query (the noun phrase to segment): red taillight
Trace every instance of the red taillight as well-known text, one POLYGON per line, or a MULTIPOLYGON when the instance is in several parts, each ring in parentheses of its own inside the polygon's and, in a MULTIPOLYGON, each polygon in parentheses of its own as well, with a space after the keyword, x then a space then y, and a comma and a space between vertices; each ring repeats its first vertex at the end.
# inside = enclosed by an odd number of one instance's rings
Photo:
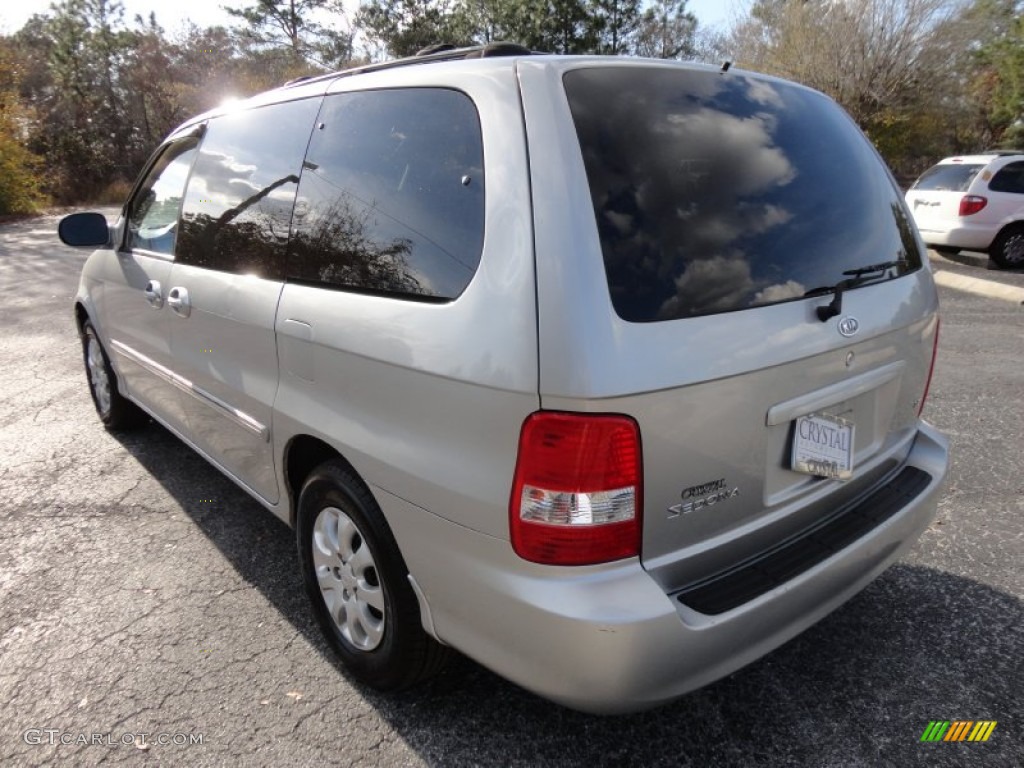
POLYGON ((933 342, 933 347, 930 365, 924 389, 918 409, 917 416, 920 417, 925 405, 928 396, 934 370, 935 363, 937 356, 937 350, 939 338, 939 332, 941 323, 939 318, 936 318, 936 324, 933 342))
POLYGON ((522 427, 510 506, 510 530, 512 547, 519 556, 533 562, 556 565, 576 565, 600 563, 639 555, 642 500, 640 429, 633 419, 619 415, 594 415, 540 411, 528 417, 522 427))
POLYGON ((959 216, 963 217, 975 214, 984 209, 987 204, 987 198, 975 195, 966 195, 960 200, 959 211, 959 216))

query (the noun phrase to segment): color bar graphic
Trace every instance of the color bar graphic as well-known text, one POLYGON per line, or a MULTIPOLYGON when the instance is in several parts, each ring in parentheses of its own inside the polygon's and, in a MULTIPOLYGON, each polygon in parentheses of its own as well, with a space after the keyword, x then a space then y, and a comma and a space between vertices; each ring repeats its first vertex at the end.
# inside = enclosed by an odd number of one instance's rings
POLYGON ((966 741, 977 742, 988 741, 998 721, 930 721, 920 739, 921 742, 959 742, 966 741))
POLYGON ((968 741, 987 741, 991 735, 998 721, 979 721, 976 725, 970 736, 968 737, 968 741))
POLYGON ((944 741, 962 741, 966 736, 968 730, 973 723, 970 721, 955 721, 951 726, 944 739, 944 741))

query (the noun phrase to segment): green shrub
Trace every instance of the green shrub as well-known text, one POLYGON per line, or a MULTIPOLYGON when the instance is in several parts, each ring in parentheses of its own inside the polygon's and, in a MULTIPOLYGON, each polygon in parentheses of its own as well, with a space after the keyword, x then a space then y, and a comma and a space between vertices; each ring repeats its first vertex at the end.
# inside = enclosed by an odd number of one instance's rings
POLYGON ((14 137, 0 112, 0 215, 34 212, 43 201, 38 179, 39 163, 37 158, 14 137))
POLYGON ((130 193, 132 188, 132 183, 122 178, 118 178, 106 185, 99 193, 93 202, 97 204, 112 205, 121 205, 126 200, 130 193))

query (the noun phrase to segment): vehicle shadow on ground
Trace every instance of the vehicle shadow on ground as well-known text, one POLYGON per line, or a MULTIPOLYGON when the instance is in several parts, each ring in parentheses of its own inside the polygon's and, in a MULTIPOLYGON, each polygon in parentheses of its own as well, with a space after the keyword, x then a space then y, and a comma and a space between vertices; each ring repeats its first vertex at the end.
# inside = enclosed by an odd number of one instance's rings
POLYGON ((958 253, 944 252, 938 252, 943 259, 965 266, 985 269, 989 271, 1000 272, 1017 273, 1024 272, 1024 265, 1013 267, 1004 268, 1000 267, 993 261, 989 257, 987 253, 970 251, 965 250, 958 253))
MULTIPOLYGON (((900 564, 890 569, 859 596, 796 639, 738 673, 659 709, 629 716, 599 717, 577 713, 540 699, 461 657, 436 679, 413 690, 388 697, 363 688, 362 695, 425 762, 435 766, 644 765, 906 765, 1019 764, 1024 706, 1024 603, 981 583, 925 567, 900 564), (922 744, 919 739, 930 720, 998 720, 993 738, 986 744, 922 744)), ((168 491, 244 580, 256 587, 325 658, 336 663, 313 622, 300 581, 292 532, 164 429, 154 424, 137 433, 119 436, 123 445, 168 491), (215 497, 217 505, 198 503, 215 497)))

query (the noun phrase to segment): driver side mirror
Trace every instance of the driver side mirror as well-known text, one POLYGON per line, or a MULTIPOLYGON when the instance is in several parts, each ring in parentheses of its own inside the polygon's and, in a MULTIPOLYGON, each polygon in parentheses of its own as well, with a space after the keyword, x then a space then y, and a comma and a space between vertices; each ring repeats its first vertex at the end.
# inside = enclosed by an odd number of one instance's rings
POLYGON ((94 212, 84 212, 71 214, 63 218, 58 225, 58 235, 62 242, 71 246, 87 246, 100 247, 110 244, 110 230, 107 220, 102 214, 94 212))

